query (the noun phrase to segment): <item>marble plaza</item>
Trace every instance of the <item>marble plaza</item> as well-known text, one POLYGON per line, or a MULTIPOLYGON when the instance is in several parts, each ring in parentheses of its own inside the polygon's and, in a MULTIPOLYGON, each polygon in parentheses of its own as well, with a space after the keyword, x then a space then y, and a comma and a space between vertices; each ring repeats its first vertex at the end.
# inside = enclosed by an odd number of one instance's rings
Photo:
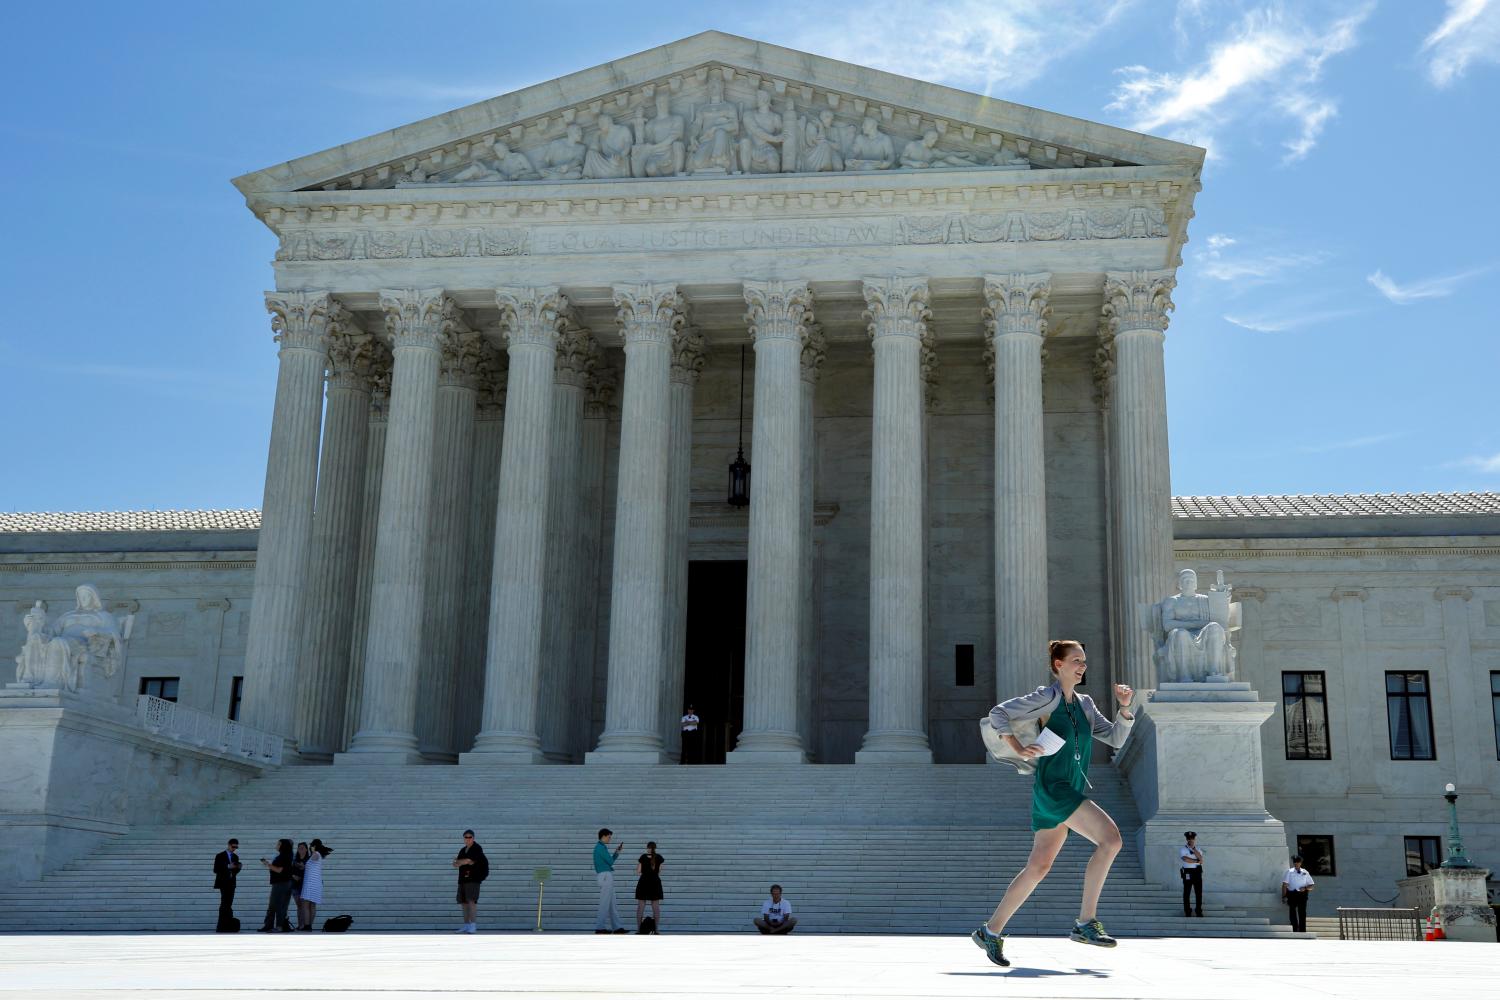
MULTIPOLYGON (((1446 783, 1458 785, 1469 855, 1482 867, 1500 848, 1500 496, 1171 497, 1164 351, 1204 150, 716 32, 709 32, 235 178, 247 207, 278 241, 264 298, 279 365, 261 510, 0 516, 0 646, 20 651, 15 683, 0 691, 0 755, 26 764, 0 781, 0 882, 29 883, 148 826, 181 822, 275 768, 318 765, 342 788, 373 789, 374 767, 450 765, 502 796, 546 765, 657 770, 684 761, 758 770, 982 764, 977 720, 996 702, 1047 681, 1046 639, 1064 635, 1087 643, 1094 697, 1123 682, 1142 691, 1143 724, 1113 763, 1137 810, 1127 834, 1145 878, 1170 890, 1181 831, 1193 826, 1222 861, 1210 891, 1227 912, 1274 916, 1279 872, 1295 848, 1318 858, 1319 907, 1396 898, 1398 882, 1447 856, 1446 783), (697 743, 683 748, 679 718, 690 703, 704 720, 697 743)), ((789 777, 783 793, 815 802, 821 778, 789 777)), ((632 809, 631 788, 592 789, 609 808, 632 809)))

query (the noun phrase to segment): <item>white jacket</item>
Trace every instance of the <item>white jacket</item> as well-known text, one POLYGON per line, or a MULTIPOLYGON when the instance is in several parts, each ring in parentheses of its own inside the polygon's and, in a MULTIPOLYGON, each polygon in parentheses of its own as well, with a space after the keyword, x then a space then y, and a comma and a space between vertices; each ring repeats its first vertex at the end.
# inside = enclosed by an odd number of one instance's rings
MULTIPOLYGON (((1012 764, 1022 774, 1034 773, 1034 761, 1016 753, 1003 736, 1012 735, 1024 746, 1036 742, 1041 728, 1041 718, 1054 712, 1062 699, 1061 682, 1055 681, 1050 685, 1037 688, 1034 692, 1011 699, 996 705, 980 723, 981 735, 990 754, 1002 762, 1012 764)), ((1075 690, 1075 696, 1088 719, 1092 735, 1112 748, 1121 748, 1130 733, 1134 720, 1117 714, 1113 721, 1106 718, 1098 710, 1090 696, 1075 690)))

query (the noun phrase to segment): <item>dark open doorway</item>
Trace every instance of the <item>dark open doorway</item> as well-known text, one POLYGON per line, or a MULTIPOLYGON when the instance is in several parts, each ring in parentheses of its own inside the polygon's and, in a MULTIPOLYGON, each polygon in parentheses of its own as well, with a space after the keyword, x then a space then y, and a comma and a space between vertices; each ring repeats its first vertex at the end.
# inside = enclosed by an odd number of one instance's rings
POLYGON ((722 764, 743 727, 745 628, 747 585, 747 562, 742 560, 692 561, 689 567, 684 693, 685 703, 693 706, 701 721, 701 763, 722 764))

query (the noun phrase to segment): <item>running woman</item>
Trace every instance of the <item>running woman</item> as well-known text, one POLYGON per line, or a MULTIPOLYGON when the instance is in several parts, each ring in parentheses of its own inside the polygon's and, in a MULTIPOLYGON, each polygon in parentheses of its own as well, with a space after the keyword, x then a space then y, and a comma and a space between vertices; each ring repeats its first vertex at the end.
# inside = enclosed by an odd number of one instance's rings
POLYGON ((1047 874, 1071 830, 1094 842, 1095 848, 1086 869, 1079 913, 1070 934, 1071 941, 1112 948, 1117 942, 1108 935, 1095 913, 1103 885, 1123 842, 1115 822, 1089 797, 1088 767, 1093 739, 1097 738, 1117 750, 1124 744, 1135 719, 1128 709, 1134 696, 1131 687, 1115 684, 1114 691, 1119 710, 1113 723, 1100 713, 1089 696, 1076 690, 1088 669, 1083 644, 1072 640, 1053 640, 1048 647, 1053 682, 1026 695, 1003 702, 990 711, 990 723, 1017 754, 1036 763, 1032 805, 1033 848, 1026 866, 1014 879, 988 922, 975 930, 970 937, 995 965, 1010 965, 1003 953, 1004 927, 1047 874), (1013 734, 1015 724, 1032 720, 1059 737, 1064 747, 1048 756, 1039 744, 1022 745, 1013 734))

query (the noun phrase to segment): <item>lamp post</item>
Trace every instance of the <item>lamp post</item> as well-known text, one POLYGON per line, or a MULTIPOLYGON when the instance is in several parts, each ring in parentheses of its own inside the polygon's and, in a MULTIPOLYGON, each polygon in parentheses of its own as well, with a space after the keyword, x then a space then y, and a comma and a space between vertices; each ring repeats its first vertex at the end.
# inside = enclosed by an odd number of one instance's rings
POLYGON ((741 352, 739 432, 739 444, 736 458, 729 466, 728 492, 727 503, 731 506, 739 508, 748 506, 750 502, 749 492, 751 467, 744 459, 743 450, 744 386, 745 360, 745 350, 742 344, 741 352))
POLYGON ((1450 823, 1447 848, 1447 856, 1440 867, 1444 869, 1466 869, 1476 867, 1466 856, 1459 829, 1456 804, 1458 797, 1454 783, 1447 783, 1444 796, 1450 807, 1450 823))

